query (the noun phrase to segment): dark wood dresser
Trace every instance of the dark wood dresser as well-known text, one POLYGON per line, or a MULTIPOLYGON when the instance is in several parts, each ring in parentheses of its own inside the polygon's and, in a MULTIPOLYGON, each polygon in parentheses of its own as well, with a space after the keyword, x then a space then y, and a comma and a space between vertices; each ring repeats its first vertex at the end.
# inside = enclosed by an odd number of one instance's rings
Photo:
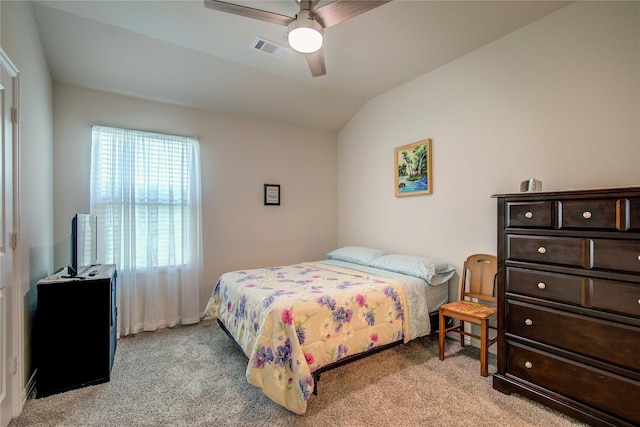
POLYGON ((592 425, 610 425, 623 426, 640 425, 640 186, 620 188, 508 194, 496 195, 498 211, 498 365, 493 380, 493 388, 507 394, 518 393, 592 425))

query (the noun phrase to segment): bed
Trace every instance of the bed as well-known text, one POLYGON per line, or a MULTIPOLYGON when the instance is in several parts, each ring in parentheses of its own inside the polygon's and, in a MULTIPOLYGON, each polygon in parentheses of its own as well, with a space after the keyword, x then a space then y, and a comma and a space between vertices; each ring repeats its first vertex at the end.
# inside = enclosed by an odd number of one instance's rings
POLYGON ((426 335, 437 330, 437 309, 448 300, 448 280, 456 273, 453 266, 441 260, 390 253, 377 249, 349 246, 330 251, 326 260, 283 266, 227 272, 219 278, 206 308, 206 315, 215 317, 222 328, 242 350, 248 359, 246 376, 249 383, 260 388, 270 399, 297 414, 304 414, 321 372, 376 351, 426 335))

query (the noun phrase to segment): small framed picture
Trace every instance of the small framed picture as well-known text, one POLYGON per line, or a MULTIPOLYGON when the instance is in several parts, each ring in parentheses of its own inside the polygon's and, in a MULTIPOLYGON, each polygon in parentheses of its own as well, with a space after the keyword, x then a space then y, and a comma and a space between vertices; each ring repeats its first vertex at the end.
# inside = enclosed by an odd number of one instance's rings
POLYGON ((280 205, 280 185, 274 184, 264 184, 264 205, 280 205))

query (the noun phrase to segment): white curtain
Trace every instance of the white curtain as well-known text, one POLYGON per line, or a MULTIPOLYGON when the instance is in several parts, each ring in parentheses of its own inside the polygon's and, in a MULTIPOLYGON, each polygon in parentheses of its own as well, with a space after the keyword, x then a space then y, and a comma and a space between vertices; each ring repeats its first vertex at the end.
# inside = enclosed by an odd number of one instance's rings
POLYGON ((92 126, 90 202, 91 213, 98 215, 98 258, 102 263, 116 264, 118 271, 117 287, 118 327, 119 336, 199 321, 199 289, 202 267, 200 161, 198 139, 99 126, 92 126))

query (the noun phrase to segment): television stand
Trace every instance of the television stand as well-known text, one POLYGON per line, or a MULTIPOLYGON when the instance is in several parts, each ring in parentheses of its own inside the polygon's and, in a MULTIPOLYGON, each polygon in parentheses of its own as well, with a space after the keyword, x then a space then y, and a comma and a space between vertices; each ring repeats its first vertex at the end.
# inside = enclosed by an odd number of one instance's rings
POLYGON ((109 381, 116 350, 117 316, 116 299, 116 265, 95 265, 83 271, 81 275, 72 277, 66 276, 67 270, 63 268, 53 275, 39 281, 37 285, 38 294, 35 330, 36 397, 38 398, 82 387, 109 381))

